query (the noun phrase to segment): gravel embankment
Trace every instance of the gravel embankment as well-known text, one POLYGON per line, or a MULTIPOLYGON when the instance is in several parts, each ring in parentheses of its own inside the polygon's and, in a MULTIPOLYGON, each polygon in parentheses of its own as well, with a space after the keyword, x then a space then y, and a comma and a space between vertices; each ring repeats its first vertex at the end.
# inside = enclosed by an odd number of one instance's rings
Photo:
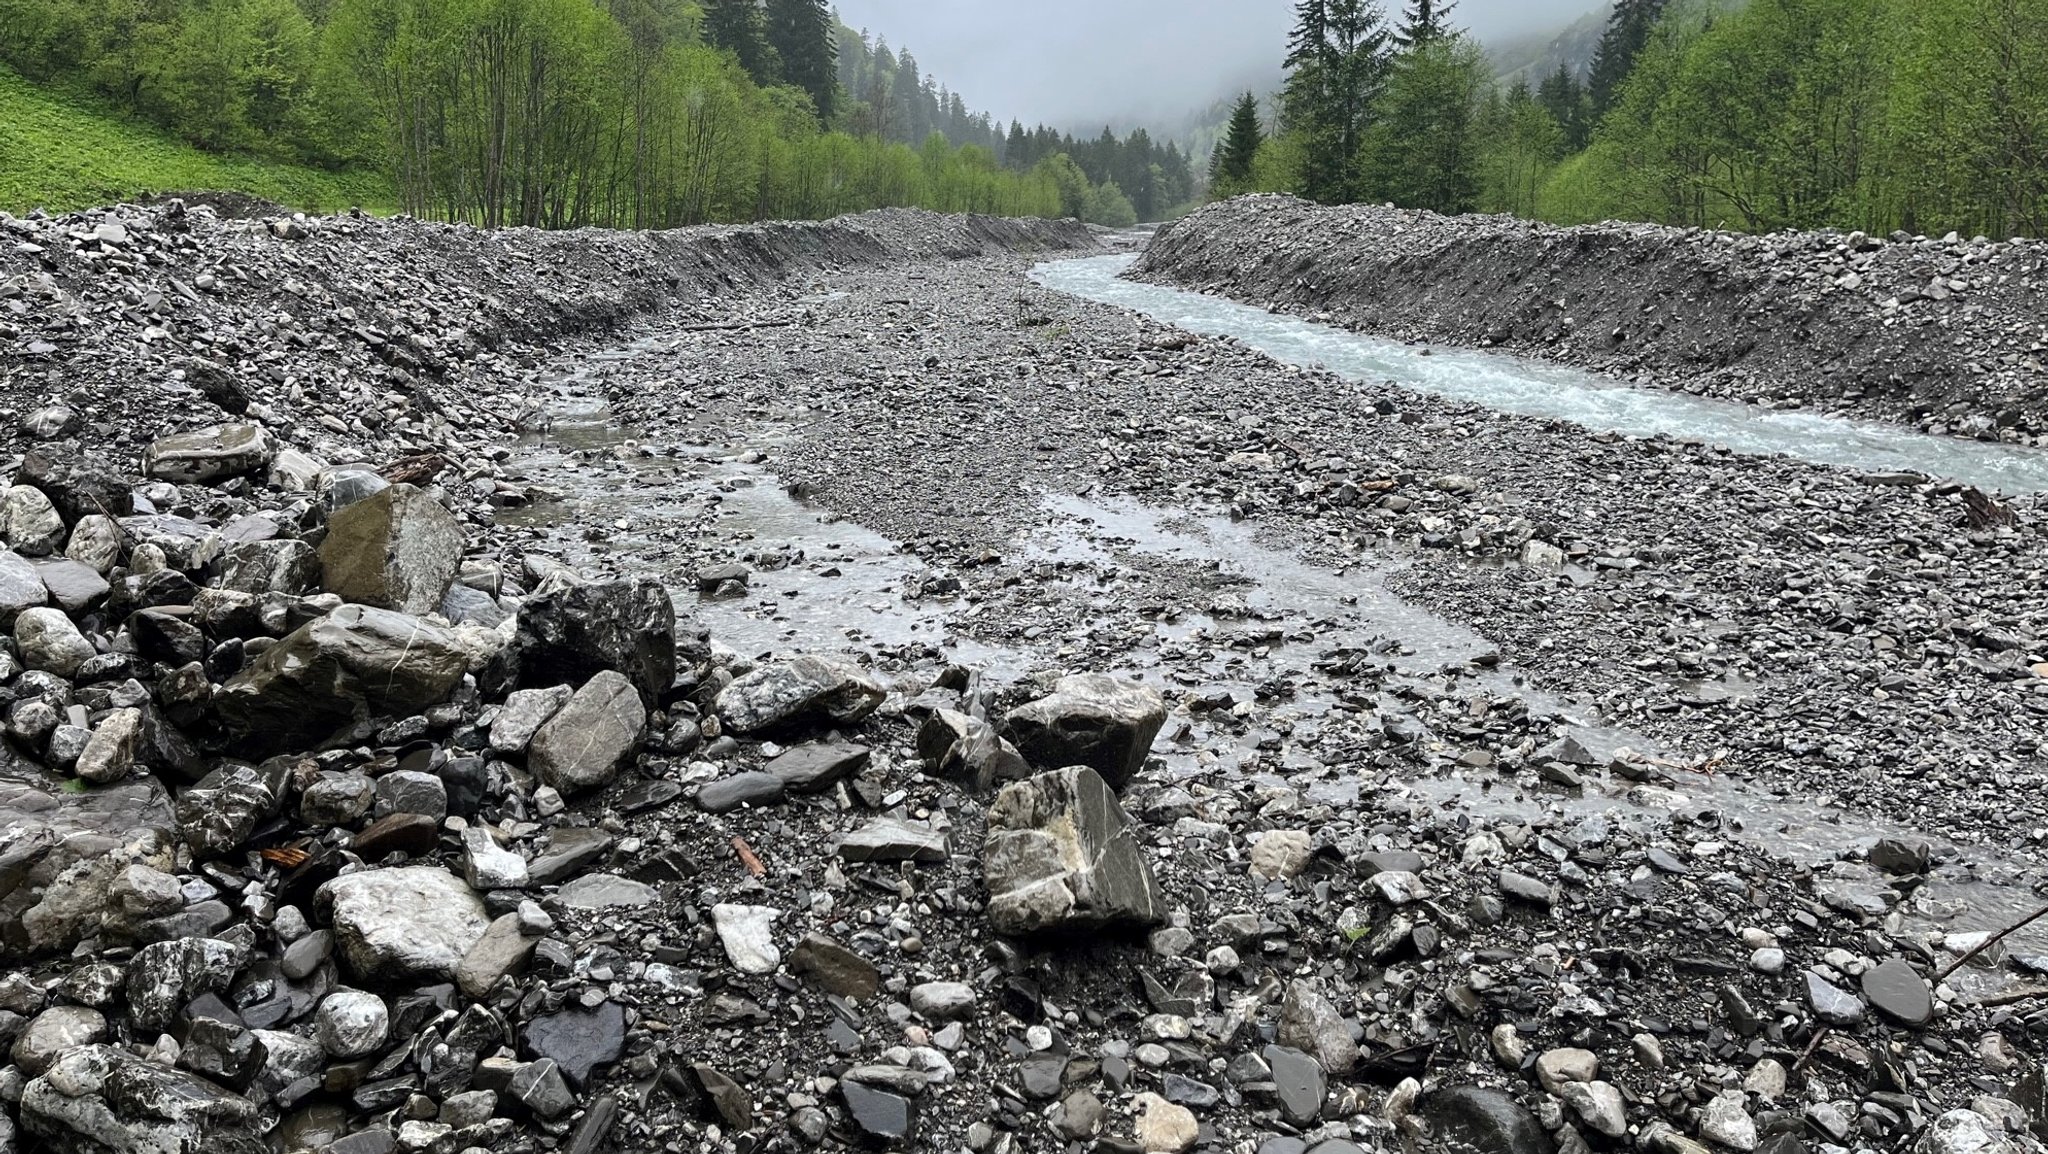
POLYGON ((2048 242, 1788 232, 1763 236, 1630 224, 1561 228, 1505 217, 1449 217, 1377 206, 1322 207, 1288 197, 1254 196, 1208 206, 1164 229, 1133 270, 1135 276, 1327 319, 1354 329, 1416 341, 1496 348, 1615 374, 1638 384, 1739 400, 1857 414, 1961 436, 2039 443, 2048 423, 2048 242))

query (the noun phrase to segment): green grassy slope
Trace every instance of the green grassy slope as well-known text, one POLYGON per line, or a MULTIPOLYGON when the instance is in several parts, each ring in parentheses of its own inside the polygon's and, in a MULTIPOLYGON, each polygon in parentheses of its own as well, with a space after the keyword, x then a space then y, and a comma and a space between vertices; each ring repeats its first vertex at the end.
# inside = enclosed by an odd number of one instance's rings
POLYGON ((257 158, 217 156, 194 149, 150 126, 125 120, 112 110, 87 100, 35 86, 10 70, 0 66, 0 210, 20 213, 39 206, 52 211, 75 210, 169 191, 202 190, 243 192, 298 209, 328 212, 359 206, 372 210, 389 207, 394 199, 387 178, 375 173, 333 173, 257 158))

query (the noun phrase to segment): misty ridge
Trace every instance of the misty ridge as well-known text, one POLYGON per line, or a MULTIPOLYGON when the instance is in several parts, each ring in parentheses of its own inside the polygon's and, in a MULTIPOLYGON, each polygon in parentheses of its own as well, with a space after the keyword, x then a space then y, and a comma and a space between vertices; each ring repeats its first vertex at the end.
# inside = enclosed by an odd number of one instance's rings
MULTIPOLYGON (((1107 124, 1121 132, 1140 127, 1168 134, 1217 102, 1249 90, 1271 93, 1282 83, 1281 59, 1296 16, 1293 0, 1042 0, 1020 21, 1016 6, 991 0, 840 0, 835 6, 846 25, 911 49, 928 72, 946 80, 975 108, 989 110, 1001 124, 1013 119, 1091 134, 1107 124)), ((1490 49, 1554 35, 1580 19, 1611 7, 1596 0, 1459 0, 1450 19, 1490 49)))

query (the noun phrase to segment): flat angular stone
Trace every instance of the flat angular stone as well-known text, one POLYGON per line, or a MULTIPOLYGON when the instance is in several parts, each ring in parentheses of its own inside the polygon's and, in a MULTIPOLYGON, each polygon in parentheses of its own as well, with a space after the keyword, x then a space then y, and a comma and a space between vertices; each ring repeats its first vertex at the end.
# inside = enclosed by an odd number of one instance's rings
POLYGON ((877 968, 863 957, 825 935, 812 933, 789 952, 787 963, 792 972, 807 977, 826 992, 856 999, 872 998, 879 990, 881 977, 877 968))
POLYGON ((161 438, 152 443, 145 452, 142 463, 144 475, 154 479, 202 484, 261 471, 269 465, 277 451, 275 442, 259 425, 227 424, 161 438))
POLYGON ((872 821, 847 836, 840 844, 839 855, 849 862, 890 861, 908 861, 927 864, 943 863, 949 856, 948 841, 944 832, 928 825, 891 818, 880 818, 872 821))
POLYGON ((821 793, 829 790, 837 783, 857 773, 869 764, 870 752, 866 747, 846 742, 825 742, 796 747, 785 752, 767 765, 765 771, 781 780, 788 792, 801 795, 821 793))
POLYGON ((1142 767, 1168 714, 1163 698, 1152 688, 1100 674, 1084 674, 1061 678, 1053 695, 1011 711, 1005 720, 1005 735, 1029 763, 1044 770, 1080 765, 1095 769, 1113 789, 1121 790, 1142 767))
POLYGON ((759 806, 774 804, 782 800, 787 787, 786 781, 772 773, 759 771, 734 774, 706 784, 700 788, 695 800, 700 809, 713 814, 729 813, 748 805, 759 806))
POLYGON ((1925 1025, 1932 1020, 1934 1008, 1931 991, 1925 979, 1904 958, 1892 958, 1866 972, 1862 977, 1862 987, 1865 995, 1878 1010, 1903 1025, 1917 1028, 1925 1025))

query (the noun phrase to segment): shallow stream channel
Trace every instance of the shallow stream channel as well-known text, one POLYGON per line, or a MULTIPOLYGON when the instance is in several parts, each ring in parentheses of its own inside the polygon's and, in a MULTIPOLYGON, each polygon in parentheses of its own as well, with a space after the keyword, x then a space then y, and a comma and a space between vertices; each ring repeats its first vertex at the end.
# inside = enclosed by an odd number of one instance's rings
MULTIPOLYGON (((1697 770, 1700 759, 1604 724, 1505 665, 1483 635, 1394 595, 1385 579, 1404 562, 1387 556, 1383 570, 1325 568, 1261 539, 1254 526, 1201 510, 1153 508, 1113 494, 1044 491, 1039 517, 1003 554, 1019 581, 1069 592, 1075 620, 1019 639, 982 627, 987 609, 895 541, 793 495, 775 471, 779 448, 803 436, 802 428, 765 421, 739 435, 681 428, 654 439, 617 421, 605 401, 606 380, 629 362, 657 365, 690 336, 677 333, 563 363, 550 375, 551 409, 508 466, 543 499, 502 513, 499 522, 580 568, 657 574, 719 643, 748 658, 818 652, 868 655, 927 646, 997 686, 1070 666, 1064 646, 1090 636, 1089 602, 1106 603, 1150 569, 1212 573, 1216 592, 1202 604, 1158 605, 1107 670, 1169 686, 1203 707, 1175 711, 1154 749, 1171 779, 1299 791, 1308 803, 1470 813, 1475 821, 1552 811, 1595 824, 1711 818, 1723 830, 1827 875, 1836 900, 1853 903, 1885 883, 1844 858, 1882 837, 1912 834, 1829 799, 1779 794, 1697 770), (1349 768, 1316 735, 1367 715, 1388 730, 1411 728, 1426 749, 1447 699, 1523 710, 1581 746, 1588 758, 1578 787, 1459 758, 1448 741, 1426 771, 1392 780, 1349 768), (750 572, 743 596, 705 593, 688 558, 738 541, 750 572), (1612 772, 1622 760, 1666 768, 1648 784, 1612 772)), ((1277 358, 1600 429, 1710 439, 1747 453, 1782 453, 1865 471, 1917 471, 2010 491, 2048 491, 2048 454, 1932 438, 1895 429, 1629 389, 1558 368, 1474 352, 1421 351, 1209 297, 1118 280, 1130 257, 1111 256, 1041 265, 1032 277, 1047 288, 1129 308, 1207 336, 1231 336, 1277 358)), ((2039 906, 2044 874, 1979 847, 1943 847, 1931 878, 1900 909, 1923 928, 1952 934, 2005 928, 2039 906)), ((2048 964, 2048 924, 2010 939, 2007 951, 2048 964)), ((1955 976, 1957 985, 2005 981, 1996 970, 1955 976)))

